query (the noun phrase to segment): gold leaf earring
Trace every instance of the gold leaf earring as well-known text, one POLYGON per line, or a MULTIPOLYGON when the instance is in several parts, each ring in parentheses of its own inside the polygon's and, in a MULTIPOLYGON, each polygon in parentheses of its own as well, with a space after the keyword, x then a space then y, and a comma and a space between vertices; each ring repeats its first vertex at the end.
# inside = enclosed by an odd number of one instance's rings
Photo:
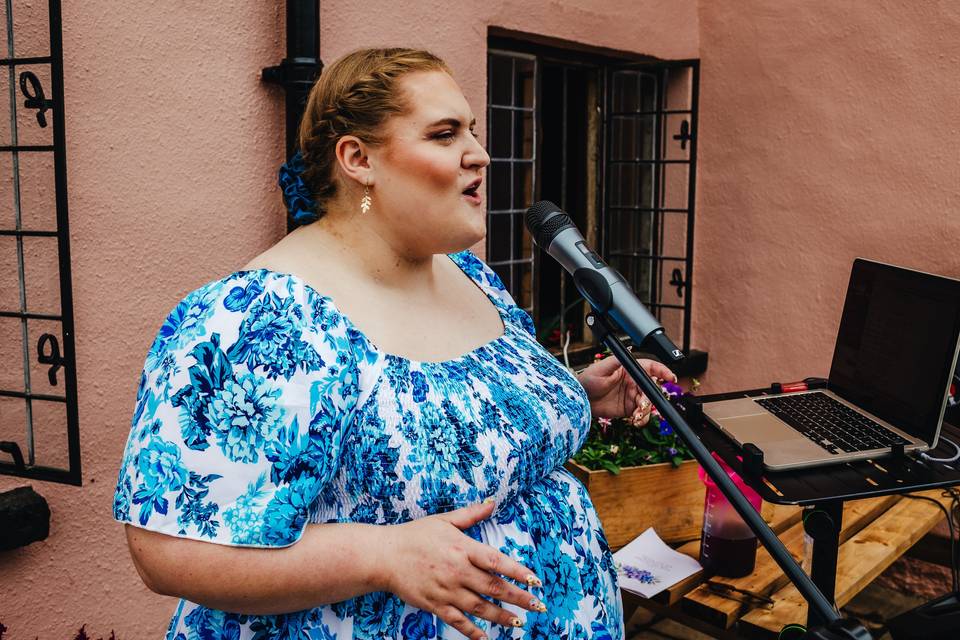
POLYGON ((370 195, 369 188, 369 177, 365 182, 365 186, 363 195, 360 202, 360 209, 362 214, 366 214, 370 208, 372 200, 370 195))

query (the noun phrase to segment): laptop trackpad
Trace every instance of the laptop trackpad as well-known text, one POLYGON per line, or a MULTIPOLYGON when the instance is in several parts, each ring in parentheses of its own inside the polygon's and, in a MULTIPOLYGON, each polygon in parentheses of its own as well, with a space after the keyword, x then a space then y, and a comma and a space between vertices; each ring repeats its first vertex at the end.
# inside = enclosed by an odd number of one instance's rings
POLYGON ((753 443, 759 445, 790 440, 802 439, 801 435, 796 431, 768 413, 723 419, 724 429, 735 436, 740 443, 753 443))

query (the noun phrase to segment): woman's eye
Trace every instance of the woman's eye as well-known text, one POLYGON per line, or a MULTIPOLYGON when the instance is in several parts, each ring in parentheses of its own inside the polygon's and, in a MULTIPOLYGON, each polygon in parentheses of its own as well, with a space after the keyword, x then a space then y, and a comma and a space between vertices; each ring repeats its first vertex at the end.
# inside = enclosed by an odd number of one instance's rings
MULTIPOLYGON (((452 130, 447 130, 432 134, 430 138, 440 141, 441 143, 448 144, 452 142, 457 136, 457 132, 452 130)), ((470 129, 469 134, 479 140, 478 134, 474 131, 470 129)))

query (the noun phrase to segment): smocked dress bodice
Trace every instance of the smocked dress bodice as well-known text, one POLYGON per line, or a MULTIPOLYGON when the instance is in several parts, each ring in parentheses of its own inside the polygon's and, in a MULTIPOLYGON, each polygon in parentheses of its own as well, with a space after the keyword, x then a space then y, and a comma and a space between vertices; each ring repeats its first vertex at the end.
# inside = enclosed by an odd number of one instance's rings
MULTIPOLYGON (((511 556, 535 572, 544 583, 533 591, 547 606, 547 613, 530 612, 502 603, 525 623, 516 629, 473 619, 492 638, 623 638, 623 622, 614 566, 595 512, 582 485, 561 467, 588 434, 590 415, 586 393, 573 376, 536 342, 530 317, 516 306, 494 272, 469 251, 449 256, 496 306, 503 324, 503 335, 461 356, 440 362, 415 361, 382 351, 341 313, 333 302, 295 276, 263 270, 237 272, 190 293, 167 318, 147 356, 114 501, 117 520, 171 535, 237 546, 280 547, 296 543, 307 523, 397 524, 494 498, 495 514, 465 533, 511 556)), ((166 634, 169 640, 224 639, 464 638, 458 631, 389 593, 377 592, 300 612, 265 616, 226 613, 182 600, 166 634)))

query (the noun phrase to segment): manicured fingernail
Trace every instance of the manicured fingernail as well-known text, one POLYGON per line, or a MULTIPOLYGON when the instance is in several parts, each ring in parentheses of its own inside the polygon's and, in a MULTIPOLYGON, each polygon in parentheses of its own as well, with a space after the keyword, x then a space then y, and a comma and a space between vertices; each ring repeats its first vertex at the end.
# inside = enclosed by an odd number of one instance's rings
POLYGON ((495 498, 493 496, 489 496, 483 500, 483 504, 488 504, 493 503, 495 502, 495 498))
POLYGON ((515 627, 519 627, 523 626, 523 621, 519 618, 515 617, 510 620, 510 624, 515 627))
POLYGON ((536 598, 532 598, 529 604, 529 608, 530 608, 541 613, 545 613, 547 609, 545 605, 536 598))
POLYGON ((541 587, 542 583, 540 579, 536 576, 531 574, 526 577, 526 583, 530 586, 541 587))

